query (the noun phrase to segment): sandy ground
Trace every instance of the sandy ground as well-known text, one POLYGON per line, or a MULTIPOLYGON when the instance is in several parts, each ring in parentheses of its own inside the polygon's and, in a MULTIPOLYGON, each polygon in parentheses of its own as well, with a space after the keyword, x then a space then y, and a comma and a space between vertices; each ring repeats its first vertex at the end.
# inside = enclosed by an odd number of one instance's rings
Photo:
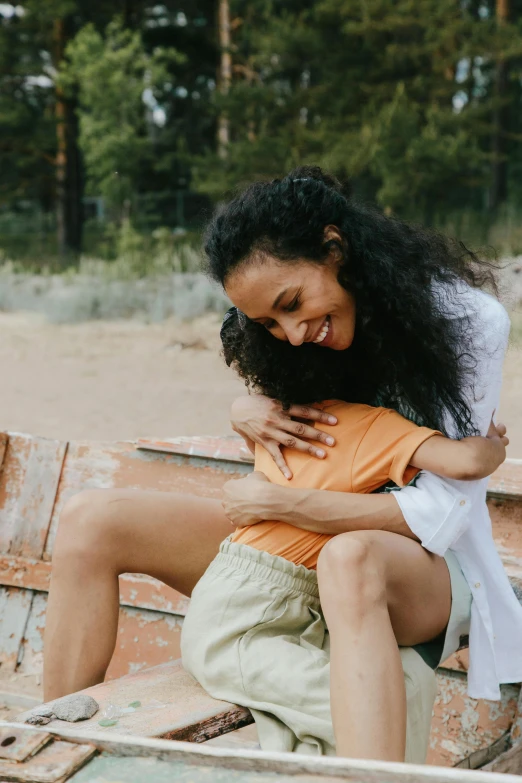
MULTIPOLYGON (((211 314, 187 324, 173 320, 151 325, 129 321, 52 325, 36 314, 0 313, 0 430, 21 431, 53 438, 113 440, 150 436, 174 437, 178 435, 223 434, 229 432, 228 412, 232 400, 244 390, 242 384, 224 364, 219 354, 219 317, 211 314)), ((522 379, 522 341, 517 340, 507 356, 500 416, 508 426, 511 443, 508 455, 522 459, 522 413, 520 404, 522 379)))

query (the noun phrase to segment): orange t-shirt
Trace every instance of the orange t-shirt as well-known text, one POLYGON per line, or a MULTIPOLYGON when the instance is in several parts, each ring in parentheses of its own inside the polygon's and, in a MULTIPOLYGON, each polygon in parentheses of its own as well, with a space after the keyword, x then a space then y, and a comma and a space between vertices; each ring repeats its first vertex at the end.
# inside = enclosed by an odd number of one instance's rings
MULTIPOLYGON (((438 432, 418 426, 392 410, 334 401, 324 403, 319 407, 335 415, 338 421, 336 425, 314 425, 336 438, 336 446, 327 450, 327 457, 321 460, 294 449, 283 448, 284 456, 294 476, 290 481, 284 478, 266 450, 256 444, 255 469, 264 473, 272 483, 293 487, 357 493, 369 493, 391 480, 404 487, 419 471, 409 466, 410 459, 421 444, 438 432)), ((275 521, 269 521, 237 529, 232 537, 232 541, 250 546, 312 569, 316 568, 319 552, 332 535, 306 531, 286 523, 275 521)))

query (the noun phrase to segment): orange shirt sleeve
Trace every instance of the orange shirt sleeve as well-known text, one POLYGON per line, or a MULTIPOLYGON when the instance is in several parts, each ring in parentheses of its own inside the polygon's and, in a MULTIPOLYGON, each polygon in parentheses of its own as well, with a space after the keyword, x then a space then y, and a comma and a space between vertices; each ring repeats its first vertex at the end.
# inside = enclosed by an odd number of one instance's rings
POLYGON ((376 409, 376 415, 359 444, 352 466, 352 486, 354 492, 371 492, 392 479, 399 487, 407 484, 419 471, 409 465, 410 459, 421 444, 434 435, 440 433, 426 427, 419 427, 396 412, 388 409, 376 409))

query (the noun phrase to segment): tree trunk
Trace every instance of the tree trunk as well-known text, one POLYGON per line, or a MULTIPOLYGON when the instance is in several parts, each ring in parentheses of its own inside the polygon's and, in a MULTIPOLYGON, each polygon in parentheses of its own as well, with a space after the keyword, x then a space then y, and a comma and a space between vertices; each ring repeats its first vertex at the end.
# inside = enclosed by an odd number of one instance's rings
MULTIPOLYGON (((57 84, 55 92, 55 111, 57 142, 56 165, 56 215, 58 252, 63 263, 69 255, 78 253, 81 249, 83 217, 82 197, 83 193, 80 155, 77 141, 78 137, 77 121, 74 109, 74 103, 66 97, 61 86, 57 84)), ((59 18, 53 23, 55 67, 58 71, 63 58, 68 38, 65 21, 59 18)))
MULTIPOLYGON (((230 89, 232 72, 232 65, 230 47, 230 15, 229 0, 219 0, 218 15, 219 46, 220 52, 220 62, 218 84, 219 91, 221 95, 227 95, 230 89)), ((219 157, 223 159, 227 158, 230 139, 230 127, 229 118, 226 112, 222 110, 218 119, 217 140, 219 157)))
MULTIPOLYGON (((507 180, 508 174, 507 151, 507 136, 509 124, 509 108, 507 103, 508 73, 508 65, 503 57, 499 56, 496 66, 495 77, 495 98, 496 104, 493 115, 492 155, 493 153, 492 176, 490 194, 490 209, 495 210, 507 200, 507 180)), ((510 0, 496 0, 496 17, 498 25, 504 25, 509 21, 510 11, 510 0)))

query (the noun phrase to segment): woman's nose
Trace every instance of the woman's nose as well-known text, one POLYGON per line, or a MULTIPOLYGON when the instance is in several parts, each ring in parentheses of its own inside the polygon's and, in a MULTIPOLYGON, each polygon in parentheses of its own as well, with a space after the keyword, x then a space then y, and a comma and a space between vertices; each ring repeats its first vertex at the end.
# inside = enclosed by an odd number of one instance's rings
POLYGON ((307 326, 305 322, 299 323, 289 323, 285 324, 284 329, 288 340, 293 346, 297 346, 301 345, 304 341, 306 334, 307 330, 307 326))

